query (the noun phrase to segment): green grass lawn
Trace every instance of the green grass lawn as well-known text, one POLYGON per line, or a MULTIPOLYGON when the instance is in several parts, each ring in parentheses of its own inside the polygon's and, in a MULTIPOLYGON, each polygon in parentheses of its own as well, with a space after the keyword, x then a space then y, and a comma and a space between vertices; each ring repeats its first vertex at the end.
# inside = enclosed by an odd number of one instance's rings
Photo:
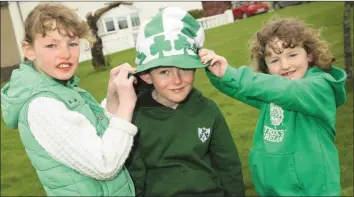
MULTIPOLYGON (((312 3, 289 7, 277 11, 256 16, 227 25, 212 29, 206 31, 206 40, 205 47, 209 48, 226 57, 231 65, 237 66, 248 64, 248 39, 272 16, 277 15, 283 17, 296 17, 302 19, 316 27, 326 27, 323 32, 324 38, 328 40, 335 56, 337 60, 336 65, 343 68, 344 64, 343 51, 343 2, 312 2, 312 3)), ((45 195, 44 191, 30 162, 20 141, 19 134, 16 130, 8 129, 1 118, 1 196, 41 196, 45 195)), ((248 163, 248 156, 252 141, 253 133, 258 115, 258 111, 250 107, 224 95, 217 90, 210 84, 203 71, 199 70, 196 74, 195 86, 202 91, 205 96, 213 98, 221 109, 231 129, 233 136, 238 148, 243 165, 244 179, 248 196, 257 196, 250 175, 248 163)), ((338 109, 337 118, 337 133, 336 144, 338 148, 340 157, 342 193, 343 196, 353 196, 353 86, 349 82, 346 87, 347 89, 347 100, 346 104, 338 109)), ((105 96, 109 73, 108 71, 94 72, 90 62, 85 62, 80 65, 78 74, 81 79, 80 86, 92 93, 97 100, 101 101, 105 96)), ((125 51, 117 53, 111 55, 112 65, 116 65, 127 62, 133 65, 135 52, 132 48, 125 51)))

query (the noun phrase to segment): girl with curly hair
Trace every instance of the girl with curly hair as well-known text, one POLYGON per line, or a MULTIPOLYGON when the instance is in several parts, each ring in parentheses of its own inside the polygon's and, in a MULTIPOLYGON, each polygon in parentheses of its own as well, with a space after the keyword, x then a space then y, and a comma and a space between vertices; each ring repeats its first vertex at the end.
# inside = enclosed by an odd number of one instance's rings
POLYGON ((335 126, 336 120, 336 109, 345 103, 346 95, 344 86, 346 79, 346 72, 332 65, 333 59, 327 43, 319 37, 319 32, 298 19, 277 19, 266 24, 251 38, 250 47, 252 64, 260 73, 254 72, 251 68, 244 66, 237 68, 230 67, 225 58, 217 55, 212 51, 206 49, 200 50, 201 62, 211 62, 206 72, 212 84, 223 93, 259 109, 260 111, 249 160, 252 177, 257 192, 262 196, 340 196, 340 171, 338 155, 334 142, 336 134, 335 126))

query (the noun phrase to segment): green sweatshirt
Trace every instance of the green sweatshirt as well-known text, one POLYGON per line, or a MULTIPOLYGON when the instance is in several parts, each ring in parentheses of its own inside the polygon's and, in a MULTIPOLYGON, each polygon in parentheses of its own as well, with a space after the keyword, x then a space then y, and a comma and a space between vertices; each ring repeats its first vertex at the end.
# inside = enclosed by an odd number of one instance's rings
POLYGON ((254 136, 253 144, 249 161, 253 179, 257 192, 263 196, 296 196, 300 195, 309 196, 340 196, 340 173, 338 153, 334 143, 335 136, 336 108, 344 103, 346 99, 346 94, 344 86, 346 75, 344 71, 335 67, 327 73, 316 67, 310 68, 301 80, 291 80, 278 76, 252 72, 250 68, 243 66, 238 69, 228 66, 224 78, 220 79, 206 71, 211 83, 223 93, 257 108, 260 110, 259 117, 254 136))
POLYGON ((195 89, 193 89, 185 101, 175 109, 168 108, 156 102, 151 95, 151 91, 147 91, 139 96, 135 113, 133 118, 133 122, 139 129, 138 135, 131 155, 126 164, 135 185, 137 195, 154 196, 183 196, 190 195, 195 196, 199 195, 208 196, 245 196, 241 164, 236 147, 228 127, 221 112, 213 101, 202 96, 200 92, 195 89))

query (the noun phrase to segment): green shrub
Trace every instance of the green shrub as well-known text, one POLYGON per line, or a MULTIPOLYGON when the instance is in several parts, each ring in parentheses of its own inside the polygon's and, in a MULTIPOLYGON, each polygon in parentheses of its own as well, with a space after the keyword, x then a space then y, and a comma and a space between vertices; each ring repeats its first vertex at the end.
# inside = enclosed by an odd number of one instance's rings
POLYGON ((188 11, 189 13, 190 14, 196 19, 202 18, 204 15, 204 10, 200 9, 196 9, 188 11))

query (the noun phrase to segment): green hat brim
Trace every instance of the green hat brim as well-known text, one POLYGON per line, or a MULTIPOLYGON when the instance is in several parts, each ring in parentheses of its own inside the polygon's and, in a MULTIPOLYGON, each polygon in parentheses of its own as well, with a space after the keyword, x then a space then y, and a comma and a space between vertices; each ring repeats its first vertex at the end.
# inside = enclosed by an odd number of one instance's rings
POLYGON ((199 56, 183 55, 175 55, 173 56, 169 56, 156 59, 149 62, 145 64, 140 65, 137 67, 137 71, 133 73, 133 75, 146 71, 150 69, 155 68, 161 66, 167 66, 176 67, 184 69, 204 68, 208 66, 210 64, 208 63, 204 64, 200 61, 199 56))

